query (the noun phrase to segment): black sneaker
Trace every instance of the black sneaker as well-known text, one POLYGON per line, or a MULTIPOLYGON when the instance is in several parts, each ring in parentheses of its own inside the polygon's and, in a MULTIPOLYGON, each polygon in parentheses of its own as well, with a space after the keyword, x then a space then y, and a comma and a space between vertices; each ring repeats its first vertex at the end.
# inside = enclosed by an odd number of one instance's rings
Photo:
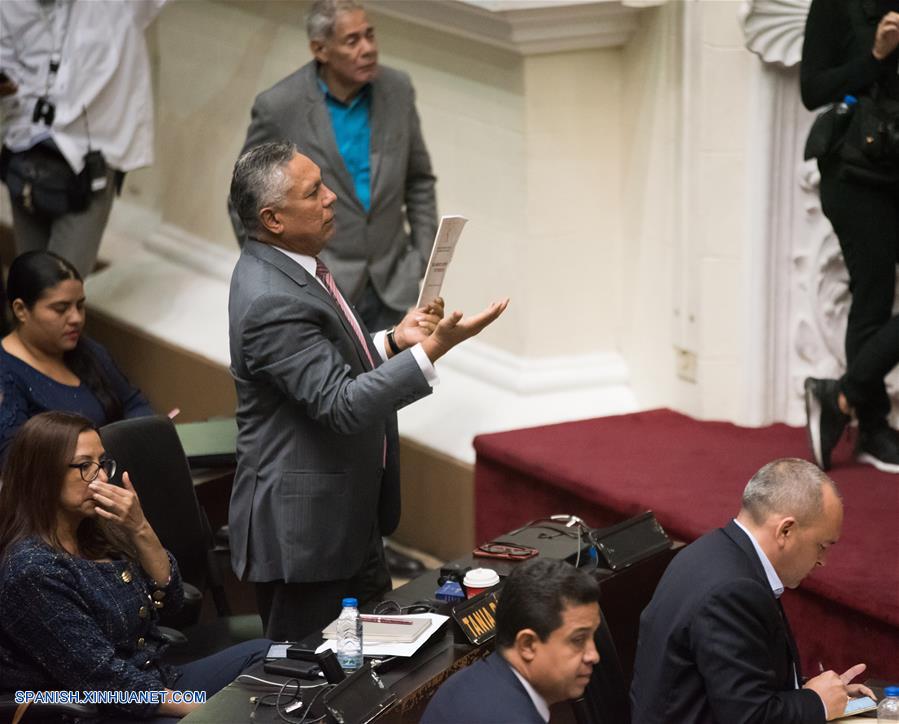
POLYGON ((860 462, 872 465, 879 470, 889 473, 899 473, 899 436, 896 431, 884 425, 872 431, 861 431, 859 437, 857 459, 860 462))
POLYGON ((831 463, 831 454, 850 420, 850 416, 841 411, 838 404, 839 386, 838 380, 807 378, 804 383, 808 440, 815 461, 822 470, 829 470, 831 463))

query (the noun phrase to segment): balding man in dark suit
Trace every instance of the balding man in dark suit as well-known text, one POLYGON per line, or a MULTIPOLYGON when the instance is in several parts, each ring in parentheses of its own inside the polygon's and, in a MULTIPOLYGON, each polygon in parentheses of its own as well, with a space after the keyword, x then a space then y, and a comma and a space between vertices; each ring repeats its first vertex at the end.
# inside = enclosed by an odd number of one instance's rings
POLYGON ((794 588, 818 565, 823 565, 829 549, 840 537, 843 513, 837 486, 818 468, 805 460, 785 459, 766 464, 746 485, 739 515, 724 528, 708 533, 679 553, 668 567, 640 621, 640 633, 631 690, 632 713, 635 724, 820 724, 843 713, 849 694, 872 694, 866 687, 848 683, 866 668, 862 663, 839 675, 830 670, 806 681, 802 677, 798 652, 779 599, 785 587, 794 588))

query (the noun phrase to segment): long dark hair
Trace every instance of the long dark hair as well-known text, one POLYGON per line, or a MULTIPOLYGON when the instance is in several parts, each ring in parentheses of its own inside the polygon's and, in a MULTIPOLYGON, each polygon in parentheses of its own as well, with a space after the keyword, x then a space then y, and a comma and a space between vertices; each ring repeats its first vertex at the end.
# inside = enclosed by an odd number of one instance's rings
MULTIPOLYGON (((69 261, 54 253, 47 251, 24 252, 14 259, 10 267, 7 282, 7 296, 11 310, 15 300, 19 299, 30 311, 46 291, 67 280, 83 281, 77 270, 69 261)), ((64 352, 63 359, 65 365, 81 380, 100 402, 108 421, 120 420, 124 415, 123 403, 110 384, 106 371, 85 342, 82 334, 74 349, 64 352)))
MULTIPOLYGON (((52 411, 39 414, 26 421, 14 437, 7 454, 0 490, 0 562, 5 558, 11 545, 26 537, 37 536, 59 551, 64 550, 57 536, 57 514, 64 481, 70 470, 68 464, 75 453, 79 434, 96 429, 91 421, 75 413, 52 411)), ((77 529, 78 548, 85 557, 95 559, 126 555, 133 558, 133 550, 125 537, 101 518, 84 518, 77 529)))

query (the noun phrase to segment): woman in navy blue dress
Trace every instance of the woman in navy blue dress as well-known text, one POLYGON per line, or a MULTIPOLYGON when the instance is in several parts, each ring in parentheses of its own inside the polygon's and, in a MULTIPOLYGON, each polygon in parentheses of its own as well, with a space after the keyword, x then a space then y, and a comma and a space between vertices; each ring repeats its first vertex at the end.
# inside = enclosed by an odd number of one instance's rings
POLYGON ((0 455, 4 455, 15 432, 30 417, 48 410, 64 410, 81 414, 98 427, 120 419, 155 414, 144 396, 130 384, 103 347, 82 335, 85 319, 85 299, 82 279, 72 264, 52 252, 38 251, 21 254, 12 262, 7 282, 7 294, 15 325, 14 330, 0 341, 0 455))
POLYGON ((211 696, 264 656, 271 642, 258 639, 233 646, 206 658, 177 667, 167 665, 161 660, 167 645, 157 626, 158 608, 178 609, 184 596, 176 562, 162 545, 143 513, 127 472, 122 475, 123 487, 108 483, 116 468, 89 419, 67 412, 44 412, 23 424, 9 448, 0 489, 0 691, 120 692, 114 702, 99 706, 103 719, 149 719, 155 724, 173 721, 200 706, 176 692, 203 692, 211 696), (158 702, 141 692, 157 692, 158 702))

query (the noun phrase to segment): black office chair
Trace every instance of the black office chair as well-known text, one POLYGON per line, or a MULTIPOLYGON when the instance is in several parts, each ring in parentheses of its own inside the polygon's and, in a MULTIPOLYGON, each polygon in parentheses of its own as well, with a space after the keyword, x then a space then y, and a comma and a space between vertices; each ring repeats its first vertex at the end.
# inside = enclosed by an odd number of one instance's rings
POLYGON ((170 419, 164 415, 124 420, 106 425, 99 432, 107 453, 117 461, 116 483, 127 470, 140 499, 143 510, 162 543, 174 556, 184 581, 196 589, 182 612, 174 613, 162 609, 161 624, 183 631, 188 641, 172 648, 167 659, 175 663, 199 658, 240 642, 263 636, 260 616, 232 616, 225 594, 218 560, 213 550, 213 540, 208 520, 197 500, 189 468, 179 437, 170 419), (195 591, 211 593, 219 619, 211 623, 198 624, 202 596, 198 599, 195 591))
POLYGON ((601 612, 601 623, 594 636, 595 644, 600 657, 600 663, 594 667, 590 682, 586 688, 583 697, 571 703, 577 724, 627 724, 631 723, 628 686, 622 670, 617 650, 605 617, 601 612))

